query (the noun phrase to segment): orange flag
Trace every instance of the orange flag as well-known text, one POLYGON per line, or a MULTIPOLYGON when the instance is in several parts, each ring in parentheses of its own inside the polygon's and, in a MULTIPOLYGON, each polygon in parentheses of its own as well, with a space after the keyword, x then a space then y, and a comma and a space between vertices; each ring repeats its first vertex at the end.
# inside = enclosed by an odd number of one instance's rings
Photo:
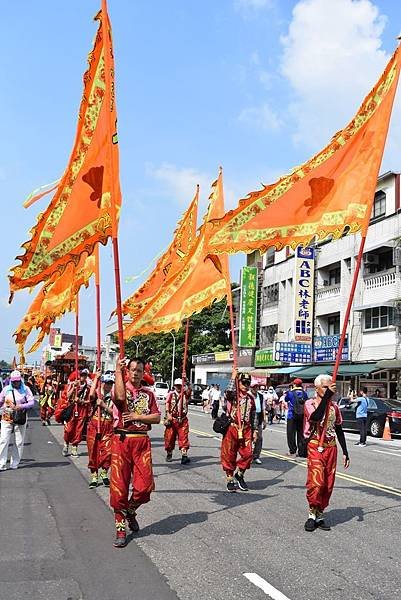
POLYGON ((124 337, 127 339, 133 335, 165 332, 180 328, 183 320, 200 311, 211 304, 215 300, 220 300, 226 296, 230 287, 227 257, 206 257, 205 248, 210 220, 218 217, 224 214, 224 201, 222 181, 222 173, 221 170, 218 179, 214 182, 208 211, 195 243, 185 263, 179 271, 165 282, 159 292, 134 321, 127 326, 124 331, 124 337))
POLYGON ((84 89, 80 108, 75 142, 69 162, 47 209, 39 215, 37 223, 31 230, 31 239, 23 244, 24 254, 17 257, 22 263, 11 268, 10 289, 12 293, 17 290, 34 286, 38 283, 47 281, 56 273, 62 273, 68 263, 78 264, 82 253, 91 254, 95 245, 99 242, 105 244, 111 235, 116 236, 121 197, 119 181, 118 155, 113 57, 110 25, 104 1, 102 9, 95 18, 99 23, 93 49, 88 58, 89 67, 84 76, 84 89))
POLYGON ((95 270, 95 258, 93 255, 88 257, 82 257, 77 268, 71 263, 68 265, 61 276, 53 279, 50 283, 42 287, 29 308, 24 318, 18 327, 14 334, 21 355, 23 355, 26 341, 33 329, 39 329, 41 330, 37 339, 28 352, 34 352, 39 348, 44 338, 50 331, 51 325, 66 312, 75 311, 75 300, 81 286, 89 286, 89 281, 95 270))
POLYGON ((239 206, 214 223, 208 246, 210 253, 222 253, 251 252, 257 249, 263 252, 269 247, 274 246, 279 250, 286 245, 293 246, 306 245, 316 236, 321 240, 330 235, 336 238, 340 237, 346 227, 352 233, 361 229, 366 232, 371 214, 373 200, 400 71, 400 48, 393 55, 380 79, 365 100, 351 122, 334 136, 328 145, 311 159, 272 185, 266 186, 260 191, 250 193, 247 198, 240 201, 239 206))
POLYGON ((128 314, 134 318, 153 298, 157 294, 167 278, 170 278, 178 272, 186 261, 191 250, 196 240, 197 216, 199 197, 199 186, 197 186, 197 191, 189 207, 178 224, 173 240, 166 251, 158 261, 154 269, 143 285, 123 303, 123 314, 128 314))

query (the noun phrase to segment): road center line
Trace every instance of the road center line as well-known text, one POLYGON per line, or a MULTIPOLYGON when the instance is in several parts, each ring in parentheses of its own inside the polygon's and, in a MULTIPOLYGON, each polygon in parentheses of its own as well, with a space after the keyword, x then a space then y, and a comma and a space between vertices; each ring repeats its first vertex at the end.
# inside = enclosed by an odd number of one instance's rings
POLYGON ((259 588, 267 595, 274 600, 289 600, 287 596, 286 596, 281 592, 275 588, 264 579, 255 573, 243 573, 244 577, 248 579, 254 585, 259 588))
POLYGON ((401 458, 401 454, 398 452, 394 452, 382 450, 373 450, 373 452, 387 454, 401 458))

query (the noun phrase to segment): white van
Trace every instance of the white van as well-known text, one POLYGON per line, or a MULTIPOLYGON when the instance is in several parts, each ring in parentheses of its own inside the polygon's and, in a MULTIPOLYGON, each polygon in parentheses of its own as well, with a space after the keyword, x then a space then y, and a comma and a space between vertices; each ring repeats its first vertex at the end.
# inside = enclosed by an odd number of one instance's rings
POLYGON ((165 401, 169 392, 169 386, 167 383, 163 382, 155 382, 154 387, 154 392, 158 400, 162 400, 165 401))

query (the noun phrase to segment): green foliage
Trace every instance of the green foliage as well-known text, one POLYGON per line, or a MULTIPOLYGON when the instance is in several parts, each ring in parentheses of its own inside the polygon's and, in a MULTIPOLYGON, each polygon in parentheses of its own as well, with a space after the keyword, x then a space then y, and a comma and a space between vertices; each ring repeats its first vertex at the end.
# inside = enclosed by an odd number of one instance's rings
MULTIPOLYGON (((189 342, 187 368, 188 377, 191 366, 191 355, 222 351, 231 349, 229 313, 225 299, 205 309, 201 312, 193 315, 190 319, 189 342)), ((166 334, 150 334, 142 336, 135 336, 126 343, 126 355, 131 356, 137 355, 137 342, 138 344, 138 355, 153 363, 153 373, 160 373, 165 381, 170 381, 171 375, 173 344, 173 337, 171 333, 166 334)), ((185 326, 177 332, 172 332, 176 340, 175 363, 174 377, 181 377, 184 348, 185 326)))
POLYGON ((4 360, 0 360, 0 371, 4 370, 8 370, 11 369, 11 365, 5 361, 4 360))

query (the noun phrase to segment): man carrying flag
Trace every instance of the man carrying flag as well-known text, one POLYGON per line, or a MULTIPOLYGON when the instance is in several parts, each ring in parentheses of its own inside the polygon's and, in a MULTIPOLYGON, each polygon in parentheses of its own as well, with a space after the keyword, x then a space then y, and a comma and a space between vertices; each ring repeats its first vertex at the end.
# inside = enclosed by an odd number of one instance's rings
POLYGON ((120 548, 126 546, 126 522, 132 531, 139 532, 139 527, 136 517, 137 509, 143 504, 149 502, 151 493, 154 488, 150 439, 148 435, 151 425, 160 423, 160 410, 153 392, 149 387, 142 385, 145 362, 142 358, 135 357, 127 361, 118 359, 116 365, 114 399, 114 432, 112 442, 111 480, 110 489, 110 504, 114 510, 116 533, 114 546, 120 548), (132 482, 132 493, 129 499, 129 489, 132 482), (127 377, 126 382, 124 377, 125 373, 127 377))
POLYGON ((90 402, 89 395, 91 383, 88 379, 89 374, 86 368, 79 372, 73 372, 69 377, 69 384, 66 392, 68 403, 73 405, 73 409, 72 416, 65 425, 64 434, 64 444, 62 453, 64 457, 69 455, 69 445, 72 444, 71 457, 75 458, 78 457, 78 444, 82 441, 85 424, 89 416, 90 410, 90 402))
POLYGON ((190 446, 189 441, 188 402, 187 390, 183 388, 183 380, 179 378, 174 381, 174 389, 168 394, 165 407, 166 413, 164 424, 165 426, 164 439, 166 454, 166 462, 171 462, 176 440, 178 437, 178 445, 181 452, 181 464, 187 464, 191 461, 187 454, 190 446))
POLYGON ((254 398, 250 391, 251 379, 249 374, 243 373, 238 376, 235 370, 233 370, 233 378, 226 389, 223 410, 230 418, 230 424, 222 440, 221 447, 221 465, 226 474, 227 482, 227 491, 235 492, 237 487, 243 491, 249 491, 244 478, 245 471, 250 468, 253 456, 252 441, 256 442, 258 433, 257 429, 258 423, 254 398))
POLYGON ((111 445, 113 433, 113 417, 112 390, 114 382, 113 376, 109 374, 105 374, 101 379, 100 385, 100 372, 97 372, 92 382, 90 393, 90 398, 91 402, 96 404, 93 410, 93 414, 88 424, 87 433, 88 461, 88 468, 91 473, 91 477, 89 485, 90 489, 96 488, 100 483, 109 488, 108 472, 111 462, 111 445))

